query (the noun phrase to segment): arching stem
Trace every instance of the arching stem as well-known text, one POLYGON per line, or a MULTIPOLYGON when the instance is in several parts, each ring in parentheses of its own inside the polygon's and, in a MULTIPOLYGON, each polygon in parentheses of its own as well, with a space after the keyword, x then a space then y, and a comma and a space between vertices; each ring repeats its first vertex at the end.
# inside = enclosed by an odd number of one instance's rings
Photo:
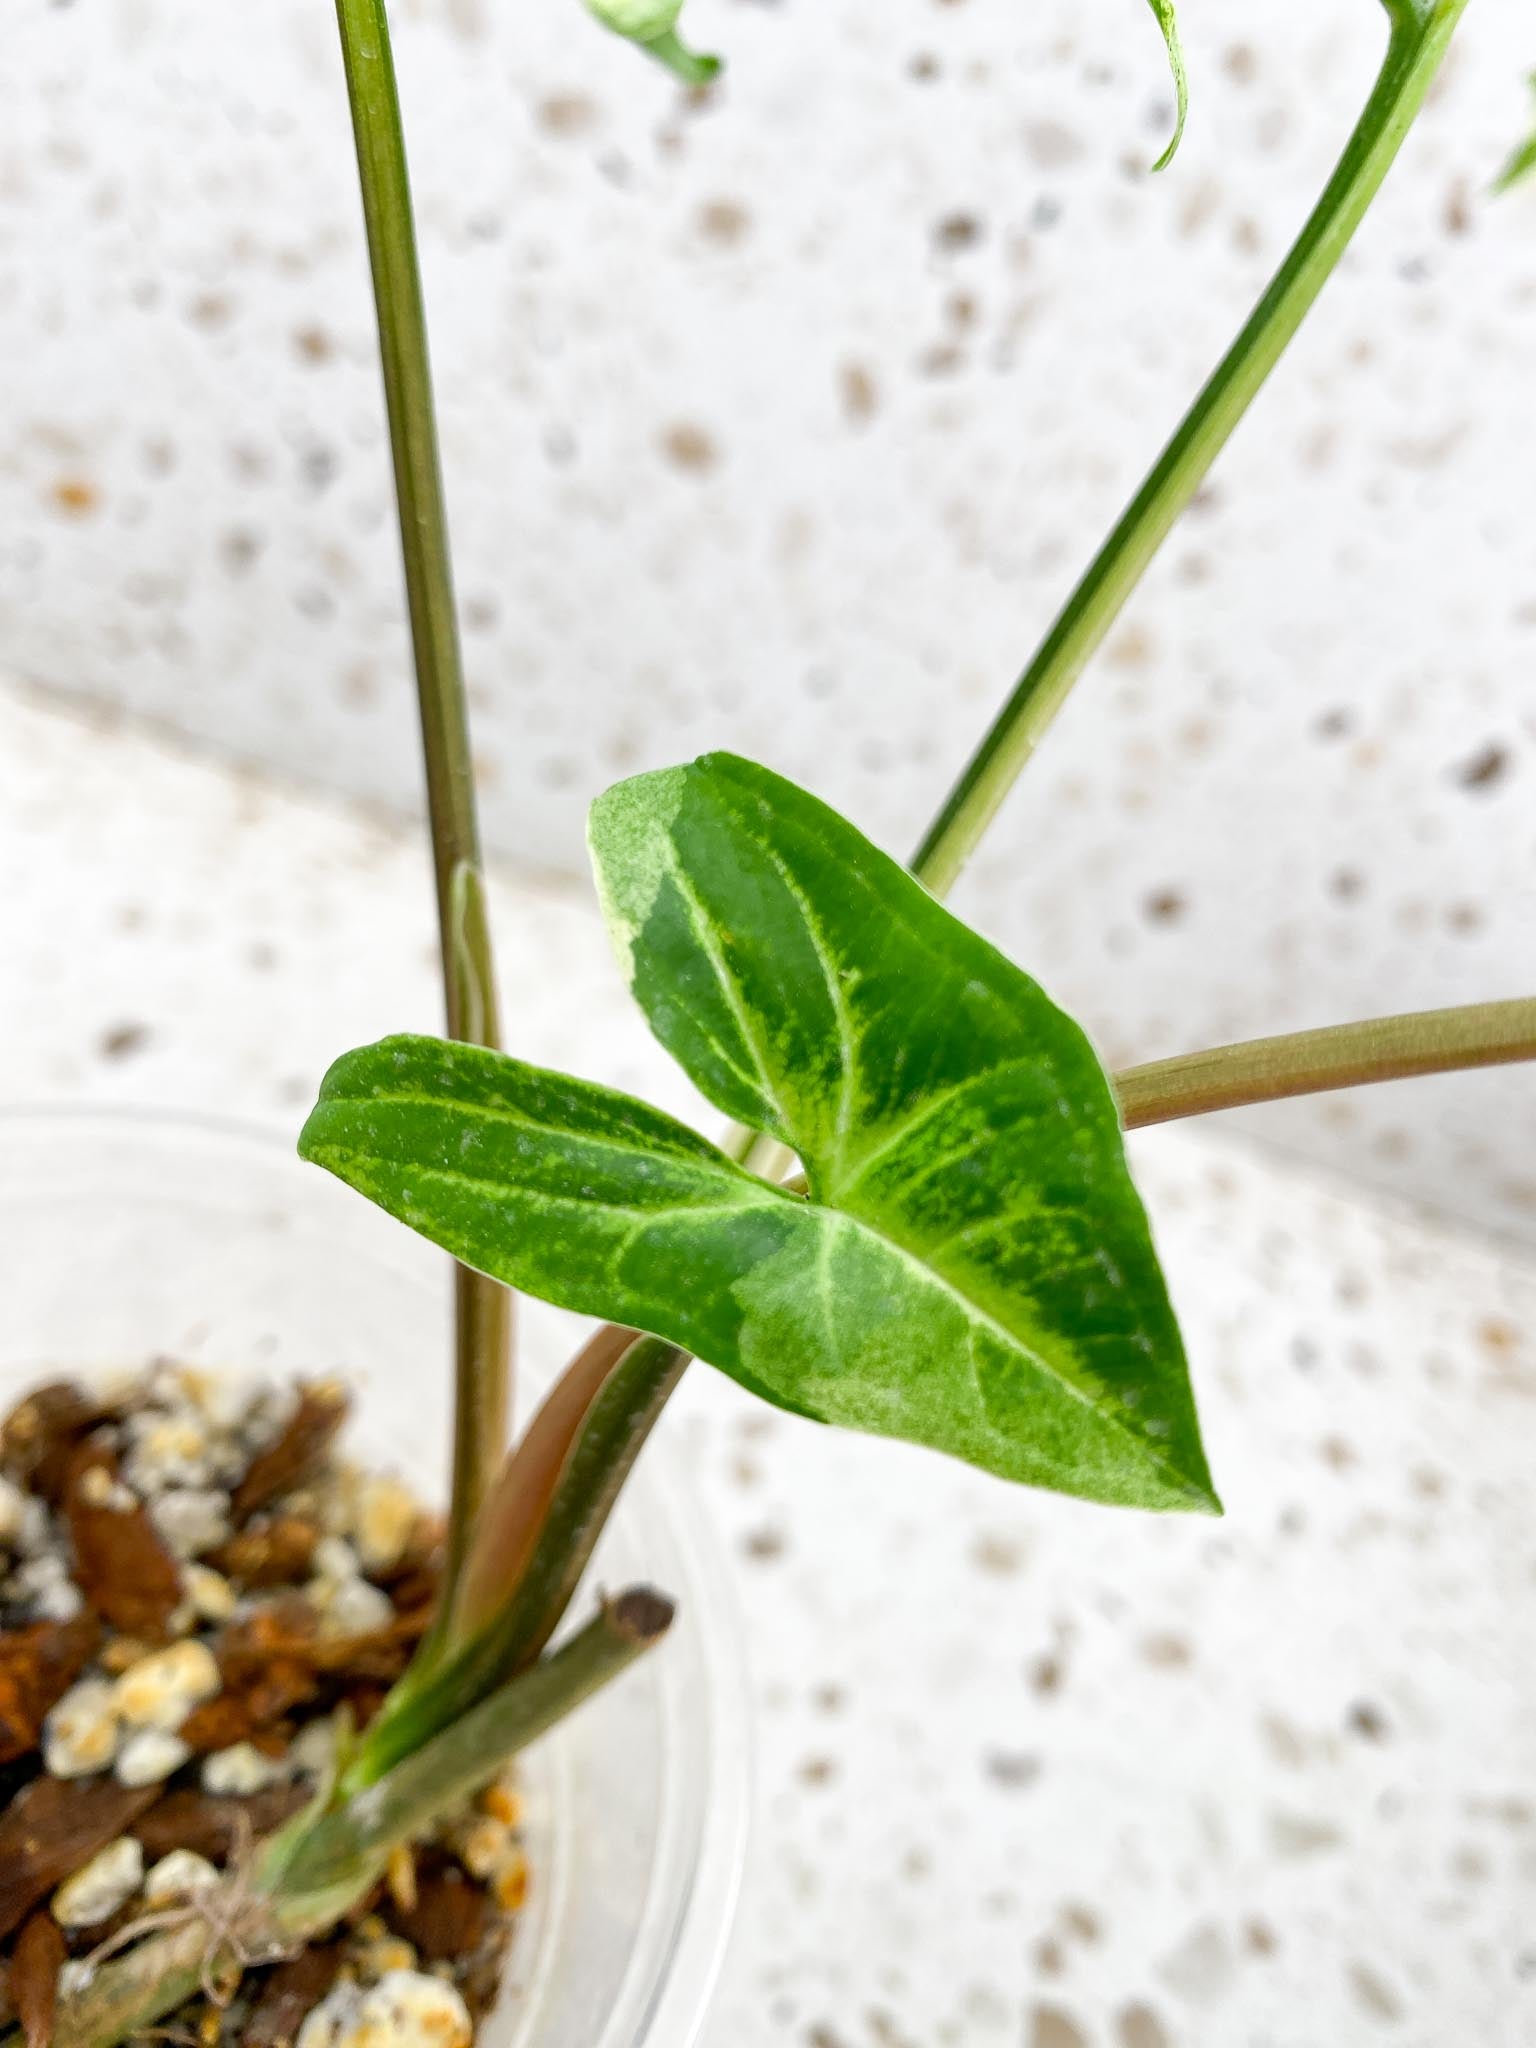
POLYGON ((937 895, 947 893, 1045 732, 1316 299, 1382 183, 1429 89, 1467 0, 1389 0, 1391 27, 1386 56, 1364 109, 1325 189, 1267 290, 1071 595, 927 832, 910 865, 937 895))
POLYGON ((1536 1059, 1536 999, 1525 998, 1392 1016, 1254 1040, 1175 1057, 1125 1070, 1113 1078, 1126 1129, 1220 1110, 1390 1080, 1536 1059))

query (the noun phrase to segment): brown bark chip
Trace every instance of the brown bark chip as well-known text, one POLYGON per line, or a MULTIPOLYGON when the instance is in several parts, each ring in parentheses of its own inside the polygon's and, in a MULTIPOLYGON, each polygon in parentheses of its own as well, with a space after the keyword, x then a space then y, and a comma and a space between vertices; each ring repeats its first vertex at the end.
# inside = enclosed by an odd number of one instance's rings
POLYGON ((208 1555, 204 1561, 244 1588, 258 1590, 297 1583, 306 1577, 319 1536, 313 1524, 294 1515, 278 1515, 260 1518, 208 1555))
POLYGON ((35 1389, 13 1408, 0 1427, 0 1455, 11 1472, 52 1505, 58 1505, 67 1479, 69 1464, 80 1438, 102 1418, 104 1409, 72 1382, 58 1381, 35 1389))
POLYGON ((296 1671, 311 1675, 308 1690, 288 1696, 276 1712, 315 1694, 319 1677, 328 1678, 335 1690, 353 1683, 391 1684, 401 1675, 431 1619, 431 1608, 398 1614, 383 1628, 357 1636, 327 1636, 320 1633, 320 1614, 303 1595, 292 1592, 268 1602, 223 1630, 214 1648, 226 1691, 255 1703, 270 1688, 286 1692, 296 1671))
MULTIPOLYGON (((319 1616, 301 1595, 291 1594, 268 1603, 223 1630, 213 1647, 223 1682, 222 1696, 210 1703, 205 1721, 192 1717, 192 1732, 183 1735, 196 1748, 204 1747, 203 1732, 240 1713, 252 1731, 269 1727, 296 1707, 313 1700, 321 1689, 312 1664, 319 1616)), ((212 1741, 209 1748, 229 1745, 212 1741)))
POLYGON ((88 1604, 115 1628, 137 1640, 152 1643, 164 1638, 169 1620, 182 1597, 181 1570, 157 1532, 146 1508, 117 1485, 116 1458, 102 1445, 87 1441, 74 1452, 67 1483, 65 1505, 76 1555, 76 1580, 88 1604))
POLYGON ((196 1707, 178 1731, 180 1737, 195 1754, 206 1754, 232 1747, 243 1742, 252 1741, 280 1718, 283 1710, 278 1708, 267 1721, 260 1718, 250 1701, 226 1692, 196 1707))
POLYGON ((278 1784, 248 1798, 214 1796, 193 1788, 178 1788, 162 1797, 127 1829, 139 1839, 147 1861, 154 1862, 176 1848, 187 1848, 220 1865, 226 1862, 234 1848, 268 1835, 302 1806, 310 1795, 303 1783, 278 1784))
POLYGON ((243 2048, 291 2048, 303 2020, 331 1989, 339 1973, 344 1951, 344 1944, 334 1943, 305 1949, 273 1972, 263 1987, 243 2032, 243 2048))
POLYGON ((244 1522, 259 1509, 301 1483, 319 1466, 346 1417, 349 1399, 339 1384, 324 1382, 302 1388, 298 1407, 276 1440, 256 1456, 233 1494, 232 1507, 236 1522, 244 1522))
POLYGON ((23 1788, 0 1816, 0 1940, 9 1935, 37 1902, 110 1842, 129 1829, 160 1795, 160 1787, 129 1788, 110 1778, 59 1780, 44 1775, 23 1788))
POLYGON ((50 1913, 43 1911, 35 1913, 24 1925, 16 1943, 11 1966, 10 1991, 28 2048, 50 2048, 57 2006, 59 1972, 68 1950, 64 1933, 50 1913))
POLYGON ((87 1612, 65 1622, 48 1621, 0 1635, 0 1764, 28 1755, 39 1744, 44 1717, 80 1674, 97 1647, 101 1631, 95 1616, 87 1612))
POLYGON ((455 1961, 477 1949, 485 1937, 491 1905, 485 1890, 471 1882, 457 1866, 447 1865, 418 1877, 415 1903, 408 1911, 392 1905, 387 1918, 395 1930, 414 1946, 426 1962, 455 1961))
POLYGON ((289 1711, 314 1699, 318 1685, 311 1675, 297 1666, 281 1666, 242 1693, 224 1692, 196 1708, 178 1730, 179 1737, 196 1754, 206 1754, 249 1742, 264 1754, 279 1758, 286 1754, 296 1730, 289 1711))

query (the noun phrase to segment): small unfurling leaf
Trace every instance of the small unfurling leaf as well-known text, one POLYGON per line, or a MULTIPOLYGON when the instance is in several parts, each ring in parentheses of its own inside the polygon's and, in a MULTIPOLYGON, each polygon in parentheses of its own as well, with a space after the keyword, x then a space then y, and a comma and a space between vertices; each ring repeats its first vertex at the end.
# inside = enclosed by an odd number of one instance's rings
POLYGON ((707 84, 718 74, 722 63, 718 57, 693 51, 686 46, 676 31, 684 0, 586 0, 590 11, 606 28, 634 42, 690 87, 707 84))
POLYGON ((1164 39, 1176 94, 1176 116, 1174 132, 1164 151, 1153 166, 1153 170, 1162 170, 1172 161, 1182 139, 1188 111, 1188 83, 1175 8, 1172 0, 1148 0, 1164 39))

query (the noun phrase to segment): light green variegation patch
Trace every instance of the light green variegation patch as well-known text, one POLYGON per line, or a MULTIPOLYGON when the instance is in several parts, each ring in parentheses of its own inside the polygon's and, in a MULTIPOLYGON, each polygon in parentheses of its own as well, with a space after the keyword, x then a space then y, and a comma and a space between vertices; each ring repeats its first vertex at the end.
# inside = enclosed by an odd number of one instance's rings
POLYGON ((634 945, 642 922, 631 919, 626 905, 652 903, 673 863, 666 827, 685 798, 688 770, 680 767, 658 771, 612 787, 602 798, 604 835, 610 857, 593 861, 597 891, 615 953, 626 980, 632 987, 637 973, 634 945))
POLYGON ((765 770, 727 755, 621 783, 594 807, 590 834, 601 891, 633 988, 658 1036, 718 1108, 789 1146, 805 1164, 808 1200, 756 1177, 673 1119, 615 1092, 467 1047, 403 1038, 346 1057, 332 1070, 303 1136, 303 1150, 470 1265, 558 1304, 663 1336, 799 1414, 946 1450, 1003 1476, 1092 1498, 1161 1509, 1214 1506, 1179 1339, 1139 1201, 1128 1177, 1111 1088, 1081 1031, 1033 983, 825 805, 765 770))

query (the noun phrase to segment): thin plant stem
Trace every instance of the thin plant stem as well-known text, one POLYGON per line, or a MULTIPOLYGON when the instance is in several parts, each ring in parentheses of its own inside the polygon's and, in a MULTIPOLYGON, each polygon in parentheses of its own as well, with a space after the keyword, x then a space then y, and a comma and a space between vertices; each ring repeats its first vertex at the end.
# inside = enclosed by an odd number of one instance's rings
POLYGON ((1391 1080, 1536 1059, 1536 997, 1404 1014, 1243 1042, 1137 1066, 1113 1077, 1125 1129, 1131 1129, 1224 1109, 1391 1080))
POLYGON ((362 1794, 307 1830, 295 1854, 281 1869, 280 1890, 301 1914, 307 1893, 326 1899, 381 1859, 395 1843, 418 1833, 484 1785, 510 1756, 550 1728, 625 1669, 664 1635, 674 1615, 671 1601, 647 1588, 636 1588, 603 1605, 598 1615, 552 1654, 481 1701, 403 1759, 362 1794))
MULTIPOLYGON (((190 1925, 149 1941, 120 1960, 103 1966, 85 1987, 61 1998, 50 2048, 106 2048, 149 2030, 197 1992, 208 1938, 205 1929, 190 1925)), ((0 2037, 0 2048, 25 2048, 20 2029, 0 2037)))
MULTIPOLYGON (((384 0, 336 0, 363 204, 379 336, 424 754, 448 1036, 492 1047, 500 1043, 496 990, 478 826, 466 701, 421 284, 404 139, 384 0)), ((454 1269, 455 1399, 450 1520, 444 1610, 463 1561, 476 1516, 501 1459, 508 1428, 512 1297, 506 1288, 462 1266, 454 1269)))
POLYGON ((929 828, 911 863, 913 872, 939 895, 947 893, 1048 727, 1309 310, 1363 217, 1424 100, 1467 0, 1387 0, 1391 28, 1386 55, 1368 101, 1320 198, 1268 288, 1070 597, 929 828))

